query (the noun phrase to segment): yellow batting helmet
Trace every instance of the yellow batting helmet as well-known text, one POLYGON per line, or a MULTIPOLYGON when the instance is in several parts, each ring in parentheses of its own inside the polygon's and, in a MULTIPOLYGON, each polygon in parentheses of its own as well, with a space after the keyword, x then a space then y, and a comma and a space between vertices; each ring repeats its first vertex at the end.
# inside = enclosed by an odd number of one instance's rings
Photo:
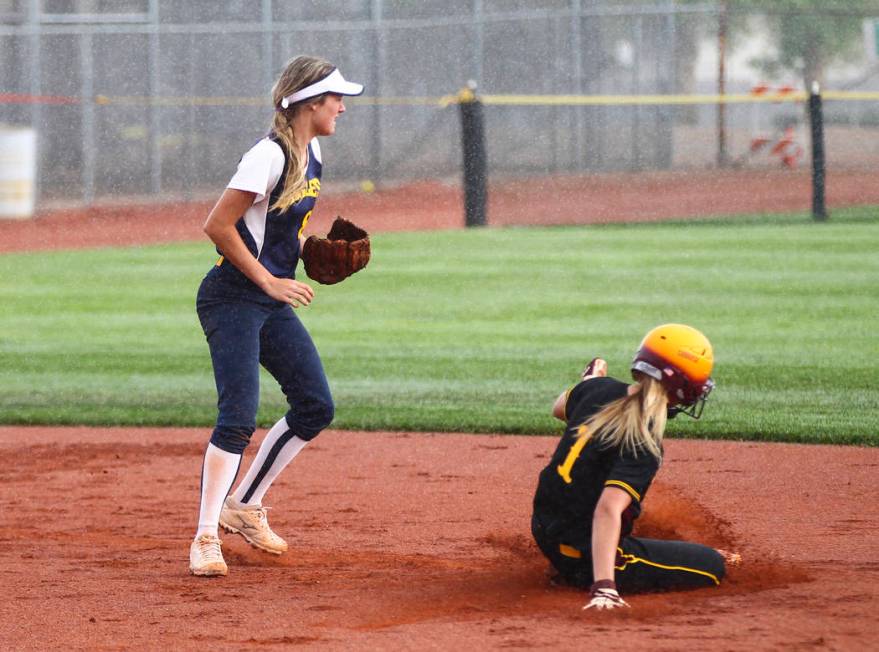
POLYGON ((710 376, 713 368, 713 348, 708 339, 697 329, 681 324, 664 324, 653 329, 644 337, 630 367, 634 378, 639 372, 660 382, 667 391, 670 404, 681 407, 681 411, 697 419, 701 416, 705 400, 715 385, 710 376))

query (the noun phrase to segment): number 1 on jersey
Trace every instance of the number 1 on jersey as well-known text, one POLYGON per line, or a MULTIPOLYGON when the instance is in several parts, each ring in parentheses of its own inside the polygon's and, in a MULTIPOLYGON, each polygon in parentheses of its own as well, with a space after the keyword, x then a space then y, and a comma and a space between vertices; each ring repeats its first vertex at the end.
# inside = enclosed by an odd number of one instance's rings
POLYGON ((572 483, 572 479, 570 474, 573 466, 592 434, 588 433, 585 425, 580 425, 577 430, 576 435, 577 439, 570 449, 563 464, 557 466, 557 471, 563 480, 568 484, 572 483))

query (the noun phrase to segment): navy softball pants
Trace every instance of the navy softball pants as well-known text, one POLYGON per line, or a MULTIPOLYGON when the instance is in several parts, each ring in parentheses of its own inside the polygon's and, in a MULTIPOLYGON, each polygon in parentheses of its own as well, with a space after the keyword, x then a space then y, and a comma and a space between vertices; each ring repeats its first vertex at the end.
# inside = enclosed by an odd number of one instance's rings
MULTIPOLYGON (((669 541, 627 536, 620 541, 615 562, 615 581, 621 593, 630 593, 699 588, 718 585, 725 574, 725 563, 723 557, 714 549, 705 545, 681 541, 669 541)), ((567 584, 587 589, 593 584, 592 561, 588 551, 581 551, 548 539, 545 535, 540 519, 535 516, 532 520, 532 532, 538 546, 567 584)))
POLYGON ((235 270, 227 270, 225 265, 211 270, 200 285, 197 300, 197 312, 209 345, 218 396, 218 419, 210 440, 216 447, 231 453, 242 453, 255 430, 259 398, 259 365, 263 366, 278 382, 290 406, 286 418, 291 432, 303 440, 310 440, 331 423, 334 415, 334 405, 321 360, 309 334, 290 306, 270 298, 235 270))

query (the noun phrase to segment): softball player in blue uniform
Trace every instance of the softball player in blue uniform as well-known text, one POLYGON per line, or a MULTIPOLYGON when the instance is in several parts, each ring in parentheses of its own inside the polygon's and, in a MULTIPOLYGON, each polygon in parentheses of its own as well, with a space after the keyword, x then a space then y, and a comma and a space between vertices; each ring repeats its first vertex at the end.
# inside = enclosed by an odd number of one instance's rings
POLYGON ((287 543, 270 529, 261 500, 278 473, 333 419, 334 405, 320 359, 313 342, 292 308, 309 305, 314 296, 311 286, 295 279, 295 271, 304 239, 303 233, 319 194, 322 165, 317 136, 332 136, 337 118, 345 109, 342 97, 361 94, 363 86, 345 80, 336 68, 322 59, 300 56, 290 61, 271 91, 275 110, 270 134, 252 147, 241 159, 235 174, 208 217, 203 230, 215 244, 221 257, 202 282, 197 295, 197 312, 210 349, 218 395, 218 418, 203 460, 198 530, 190 549, 190 572, 203 576, 226 575, 217 526, 242 535, 251 545, 277 555, 287 550, 287 543), (260 364, 277 380, 289 403, 289 411, 268 432, 252 464, 236 490, 230 494, 245 449, 255 429, 259 395, 259 368, 260 364))
POLYGON ((591 590, 591 600, 584 608, 610 609, 629 606, 618 593, 719 585, 725 573, 725 560, 736 556, 699 544, 676 541, 662 541, 630 536, 642 502, 662 460, 662 440, 668 415, 680 412, 698 418, 714 382, 709 377, 713 366, 712 346, 702 333, 685 325, 667 324, 653 329, 643 340, 631 366, 635 383, 630 385, 607 376, 607 362, 596 357, 584 370, 581 382, 557 398, 552 415, 568 424, 549 464, 541 472, 533 505, 532 532, 538 545, 565 583, 591 590))

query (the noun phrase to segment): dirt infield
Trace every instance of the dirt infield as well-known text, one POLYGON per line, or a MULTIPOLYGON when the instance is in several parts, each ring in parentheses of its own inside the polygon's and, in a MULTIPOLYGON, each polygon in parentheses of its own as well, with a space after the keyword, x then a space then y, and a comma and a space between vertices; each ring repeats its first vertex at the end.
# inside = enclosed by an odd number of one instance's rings
MULTIPOLYGON (((689 539, 740 551, 746 560, 718 589, 630 597, 632 609, 622 613, 582 612, 583 594, 548 584, 546 565, 529 534, 530 504, 537 478, 554 445, 554 438, 452 434, 325 432, 305 450, 267 495, 272 523, 292 549, 279 559, 254 551, 236 536, 223 536, 230 576, 220 579, 192 578, 187 571, 188 548, 197 518, 200 465, 208 430, 0 427, 0 452, 6 460, 0 479, 0 574, 5 598, 0 605, 0 649, 177 650, 353 649, 422 650, 526 648, 568 650, 591 648, 670 650, 863 650, 875 645, 875 606, 879 597, 879 508, 874 498, 879 449, 673 440, 638 527, 640 535, 689 539)), ((809 209, 809 178, 803 170, 711 174, 606 176, 492 184, 489 211, 491 224, 564 224, 809 209)), ((0 221, 0 252, 128 245, 203 239, 201 228, 210 203, 54 210, 27 221, 0 221)), ((457 187, 426 183, 371 194, 343 193, 322 196, 314 223, 328 225, 333 214, 344 214, 373 232, 462 226, 461 196, 457 187)), ((879 204, 875 174, 855 173, 828 177, 828 206, 879 204)))
POLYGON ((879 582, 876 541, 879 510, 873 497, 879 461, 879 449, 669 440, 666 461, 646 502, 640 534, 688 538, 739 549, 746 560, 719 589, 629 597, 633 609, 624 613, 583 613, 581 592, 549 585, 543 559, 529 536, 530 503, 538 474, 555 445, 550 437, 391 433, 325 432, 296 459, 267 495, 272 525, 290 541, 291 551, 279 558, 252 549, 234 534, 223 537, 230 575, 219 579, 193 578, 187 572, 188 545, 197 519, 199 468, 208 431, 188 429, 67 429, 0 427, 0 451, 7 461, 0 482, 0 569, 5 595, 0 622, 0 648, 20 650, 221 649, 422 650, 527 648, 569 650, 600 646, 614 649, 863 650, 873 645, 879 582))

